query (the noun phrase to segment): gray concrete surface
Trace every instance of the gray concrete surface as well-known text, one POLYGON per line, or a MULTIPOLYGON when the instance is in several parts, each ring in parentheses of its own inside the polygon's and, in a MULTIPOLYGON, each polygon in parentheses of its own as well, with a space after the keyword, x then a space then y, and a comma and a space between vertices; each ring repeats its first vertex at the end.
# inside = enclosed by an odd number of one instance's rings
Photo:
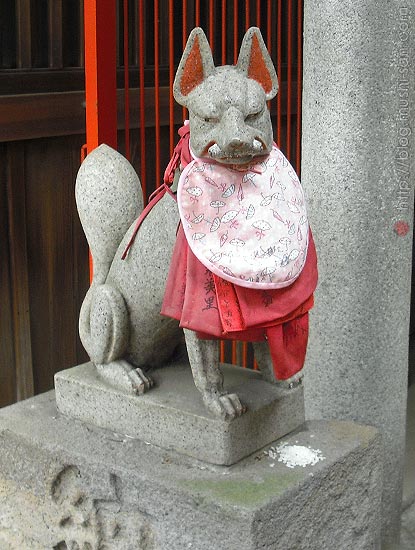
POLYGON ((156 386, 141 396, 121 392, 107 384, 99 377, 92 363, 87 363, 58 373, 55 377, 56 400, 59 411, 66 415, 152 443, 169 450, 173 449, 198 459, 217 464, 232 464, 297 428, 304 422, 304 403, 302 386, 287 390, 263 381, 260 373, 247 369, 223 365, 225 391, 237 392, 247 410, 243 415, 232 420, 224 421, 212 413, 204 406, 201 394, 196 389, 189 364, 184 363, 174 364, 154 370, 151 374, 156 386))
POLYGON ((60 415, 56 410, 54 391, 0 410, 0 546, 2 550, 60 550, 67 548, 130 550, 265 550, 324 550, 372 550, 379 547, 380 523, 381 469, 379 461, 379 439, 374 429, 340 421, 306 423, 301 429, 231 467, 210 465, 110 431, 100 429, 60 415))
POLYGON ((385 479, 383 502, 384 549, 397 548, 398 540, 405 439, 405 418, 413 213, 414 141, 410 136, 413 117, 414 65, 410 57, 414 43, 413 6, 396 1, 382 0, 334 2, 327 0, 306 0, 304 8, 304 83, 303 106, 302 180, 308 198, 310 222, 314 232, 319 261, 319 287, 316 293, 316 305, 310 317, 310 337, 305 385, 306 411, 307 418, 347 418, 379 427, 383 434, 385 479))

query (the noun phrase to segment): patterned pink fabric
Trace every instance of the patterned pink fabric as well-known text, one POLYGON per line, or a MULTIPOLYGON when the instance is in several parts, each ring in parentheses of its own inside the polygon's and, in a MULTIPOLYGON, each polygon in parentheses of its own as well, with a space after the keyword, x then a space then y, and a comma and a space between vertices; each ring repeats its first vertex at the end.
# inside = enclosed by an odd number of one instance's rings
POLYGON ((308 245, 308 223, 303 190, 295 172, 280 150, 275 145, 270 154, 260 162, 240 170, 230 166, 200 158, 195 159, 186 166, 180 177, 177 194, 180 216, 188 243, 192 251, 201 263, 216 275, 239 286, 261 289, 273 289, 286 287, 293 283, 304 267, 308 245))

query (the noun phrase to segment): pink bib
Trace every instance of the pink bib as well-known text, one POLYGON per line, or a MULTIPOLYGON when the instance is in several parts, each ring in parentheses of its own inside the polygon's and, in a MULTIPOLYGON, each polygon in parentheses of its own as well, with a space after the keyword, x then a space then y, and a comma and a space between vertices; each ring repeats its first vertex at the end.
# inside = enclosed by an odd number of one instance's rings
POLYGON ((267 158, 242 170, 207 159, 197 158, 187 165, 180 176, 177 195, 179 211, 186 238, 192 251, 202 264, 215 274, 237 285, 250 288, 273 289, 285 287, 293 283, 302 270, 306 259, 308 243, 308 223, 303 190, 295 171, 280 150, 275 145, 267 158))

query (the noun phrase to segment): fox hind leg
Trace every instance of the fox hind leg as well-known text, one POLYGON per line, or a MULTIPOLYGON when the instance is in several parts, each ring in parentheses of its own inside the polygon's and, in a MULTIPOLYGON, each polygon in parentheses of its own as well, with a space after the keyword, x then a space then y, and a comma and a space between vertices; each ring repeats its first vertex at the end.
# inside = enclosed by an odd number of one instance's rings
POLYGON ((80 312, 80 334, 81 340, 91 360, 96 366, 99 376, 113 387, 134 394, 141 394, 148 390, 153 384, 152 380, 144 373, 142 369, 136 368, 124 358, 129 340, 129 315, 122 295, 114 286, 107 284, 98 285, 93 283, 86 296, 80 312))

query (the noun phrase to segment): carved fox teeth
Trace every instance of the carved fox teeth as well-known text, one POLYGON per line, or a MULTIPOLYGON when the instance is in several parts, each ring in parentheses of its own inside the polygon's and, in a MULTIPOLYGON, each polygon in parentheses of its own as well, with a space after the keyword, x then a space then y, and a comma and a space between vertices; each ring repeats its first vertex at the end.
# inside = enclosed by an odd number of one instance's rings
POLYGON ((213 158, 218 157, 221 151, 218 145, 216 143, 209 147, 208 152, 211 157, 213 158))
POLYGON ((253 144, 252 146, 255 151, 262 151, 263 147, 263 145, 259 140, 255 139, 253 140, 253 144))

